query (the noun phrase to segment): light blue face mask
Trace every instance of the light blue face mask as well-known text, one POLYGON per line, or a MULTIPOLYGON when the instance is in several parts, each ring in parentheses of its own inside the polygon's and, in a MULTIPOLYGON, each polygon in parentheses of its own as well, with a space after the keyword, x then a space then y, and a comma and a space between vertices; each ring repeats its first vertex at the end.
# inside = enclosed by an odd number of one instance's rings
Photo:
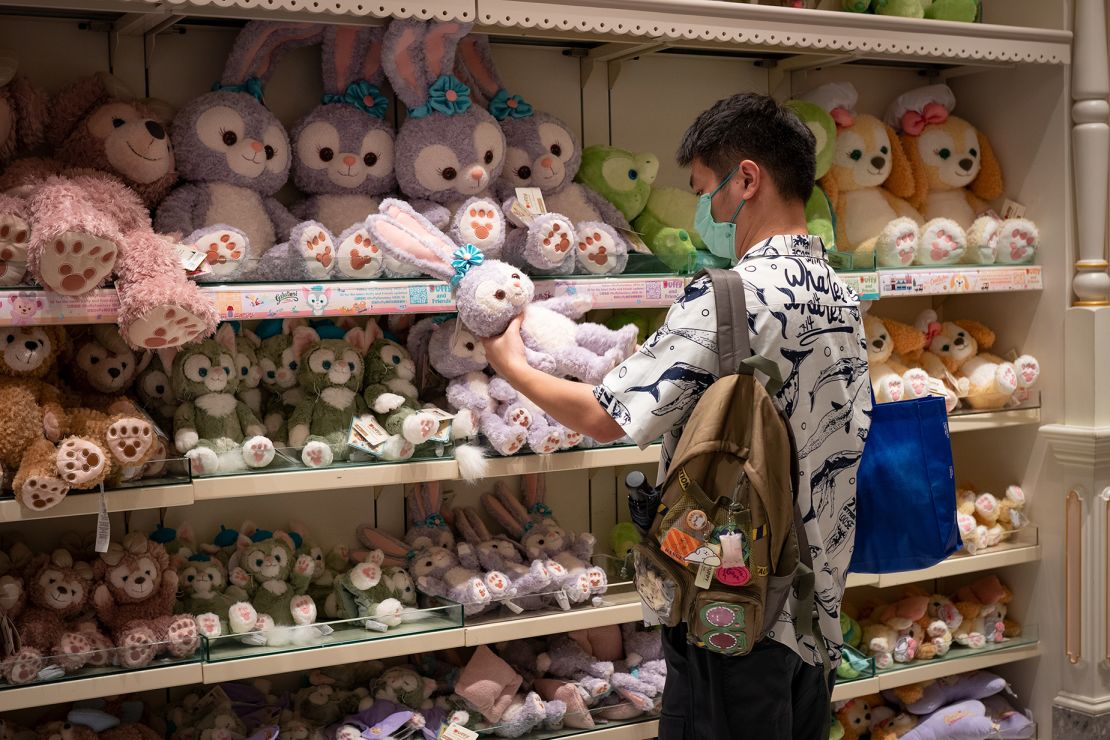
POLYGON ((720 258, 728 260, 731 265, 737 264, 735 238, 736 240, 736 219, 747 200, 742 200, 728 222, 717 222, 712 215, 712 198, 731 180, 738 168, 734 168, 720 183, 714 191, 700 196, 697 203, 694 221, 694 227, 711 253, 720 258))

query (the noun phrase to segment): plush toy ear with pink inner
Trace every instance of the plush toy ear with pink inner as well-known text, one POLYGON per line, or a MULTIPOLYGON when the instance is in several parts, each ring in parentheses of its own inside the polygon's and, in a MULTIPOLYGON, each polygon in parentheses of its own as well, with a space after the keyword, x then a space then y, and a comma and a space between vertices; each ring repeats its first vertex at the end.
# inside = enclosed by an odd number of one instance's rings
POLYGON ((504 86, 493 62, 488 35, 483 34, 468 34, 459 43, 456 50, 456 56, 459 63, 455 66, 466 73, 466 80, 471 88, 472 94, 476 92, 487 100, 492 99, 504 86))
POLYGON ((379 550, 382 554, 381 565, 392 566, 407 566, 408 562, 409 546, 404 542, 391 535, 376 528, 361 524, 356 531, 356 535, 360 543, 368 548, 379 550))
POLYGON ((290 23, 266 21, 250 21, 241 30, 226 61, 221 80, 224 85, 238 85, 253 77, 265 83, 272 74, 279 58, 288 49, 313 43, 322 37, 324 26, 319 24, 290 23))
POLYGON ((384 199, 379 207, 379 212, 366 218, 365 227, 373 239, 387 254, 401 262, 418 268, 430 275, 449 281, 456 273, 451 263, 456 246, 447 236, 405 202, 395 199, 384 199))
POLYGON ((320 341, 319 334, 312 328, 305 326, 303 327, 297 327, 293 330, 291 347, 294 357, 298 360, 301 360, 308 348, 320 341))
POLYGON ((482 505, 490 514, 506 531, 511 536, 518 539, 524 535, 526 525, 528 521, 527 511, 524 510, 519 501, 508 489, 508 484, 500 480, 495 485, 494 494, 484 493, 481 497, 482 505))
POLYGON ((360 354, 365 355, 375 340, 371 335, 369 331, 356 327, 348 331, 344 336, 344 340, 353 346, 360 354))
POLYGON ((481 517, 477 509, 469 507, 462 511, 468 521, 471 528, 475 533, 479 542, 489 541, 493 538, 481 517))
POLYGON ((521 480, 524 504, 530 513, 537 504, 545 503, 546 488, 546 484, 544 476, 537 474, 527 474, 521 476, 521 480))
POLYGON ((216 333, 215 338, 217 342, 221 347, 234 355, 236 350, 236 340, 233 325, 226 323, 220 325, 216 333))

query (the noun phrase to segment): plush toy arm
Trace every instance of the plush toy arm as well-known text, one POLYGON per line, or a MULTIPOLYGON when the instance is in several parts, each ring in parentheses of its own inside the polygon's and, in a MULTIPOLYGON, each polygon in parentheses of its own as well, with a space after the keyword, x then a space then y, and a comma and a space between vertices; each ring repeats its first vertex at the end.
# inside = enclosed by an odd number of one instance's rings
POLYGON ((317 220, 318 206, 317 208, 318 196, 313 196, 302 200, 300 200, 293 204, 289 211, 299 222, 310 220, 317 220))
POLYGON ((477 550, 474 546, 467 542, 459 542, 456 546, 456 553, 462 566, 468 569, 476 571, 481 570, 483 565, 480 561, 477 550))
POLYGON ((273 197, 264 199, 263 203, 264 207, 274 225, 275 230, 275 234, 280 241, 285 241, 289 239, 290 232, 300 221, 282 204, 273 197))
POLYGON ((558 296, 533 303, 532 305, 556 312, 573 320, 579 319, 594 306, 592 300, 588 295, 580 294, 558 296))
POLYGON ((594 553, 596 542, 596 537, 590 533, 586 532, 578 535, 573 542, 572 550, 575 555, 588 564, 594 553))
POLYGON ((117 610, 115 601, 107 585, 102 583, 96 588, 94 595, 94 602, 95 610, 100 621, 111 629, 114 629, 117 610))
POLYGON ((185 401, 178 406, 174 414, 174 433, 175 447, 179 453, 184 453, 194 448, 199 440, 196 429, 196 409, 192 402, 185 401))
POLYGON ((600 220, 618 229, 632 229, 622 212, 595 190, 584 185, 579 186, 587 201, 601 216, 600 220))
POLYGON ((304 448, 305 441, 309 435, 313 404, 310 400, 306 399, 297 405, 289 419, 289 427, 288 442, 290 446, 296 449, 304 448))
POLYGON ((518 396, 517 391, 505 380, 499 376, 494 376, 489 383, 489 394, 491 398, 501 402, 512 402, 516 400, 518 396))
POLYGON ((194 184, 185 184, 173 190, 159 206, 154 219, 155 230, 164 234, 175 234, 180 238, 186 237, 202 225, 200 213, 204 199, 204 190, 202 186, 194 184))
POLYGON ((396 410, 406 404, 405 398, 389 389, 386 385, 378 383, 367 387, 364 392, 364 398, 370 410, 377 414, 387 414, 396 410))
POLYGON ((354 403, 355 405, 355 415, 360 416, 369 413, 369 407, 362 395, 355 395, 354 403))
POLYGON ((266 431, 265 427, 246 404, 241 401, 237 401, 236 406, 236 413, 238 420, 246 435, 250 437, 261 435, 265 435, 266 431))
POLYGON ((452 215, 449 209, 444 206, 429 200, 419 199, 410 202, 411 207, 427 219, 437 228, 441 230, 445 230, 449 227, 452 215))
POLYGON ((450 380, 446 389, 446 396, 449 404, 458 409, 470 409, 478 411, 484 411, 489 409, 491 405, 489 395, 477 392, 467 381, 466 376, 450 380))
POLYGON ((159 612, 166 614, 172 614, 174 604, 178 590, 179 580, 177 572, 173 570, 168 570, 163 573, 161 586, 156 603, 160 606, 159 612))
POLYGON ((880 192, 888 204, 898 217, 907 217, 912 219, 920 225, 925 223, 923 216, 908 202, 885 189, 880 189, 880 192))
POLYGON ((554 374, 557 364, 551 355, 545 352, 537 351, 525 346, 525 356, 527 361, 530 366, 536 369, 549 374, 554 374))
POLYGON ((312 581, 315 563, 309 555, 300 555, 296 560, 290 573, 289 580, 291 586, 296 594, 304 594, 307 590, 312 581))
POLYGON ((436 596, 444 598, 448 598, 448 591, 447 584, 441 579, 428 576, 422 576, 417 579, 417 585, 422 592, 430 596, 436 596))

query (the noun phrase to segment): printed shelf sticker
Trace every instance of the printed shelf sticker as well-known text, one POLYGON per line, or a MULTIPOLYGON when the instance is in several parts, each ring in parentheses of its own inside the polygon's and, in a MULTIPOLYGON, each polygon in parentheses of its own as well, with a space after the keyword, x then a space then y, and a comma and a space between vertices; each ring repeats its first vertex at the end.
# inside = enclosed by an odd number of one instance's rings
POLYGON ((39 290, 5 290, 0 293, 0 324, 12 326, 53 324, 62 322, 71 324, 115 322, 120 304, 116 290, 110 288, 94 290, 82 296, 66 296, 39 290))
POLYGON ((587 295, 593 300, 593 308, 667 307, 683 293, 685 282, 682 278, 641 278, 637 279, 617 278, 593 278, 595 279, 541 280, 535 283, 535 300, 567 295, 587 295))
POLYGON ((308 285, 290 284, 226 286, 207 289, 223 319, 245 319, 287 318, 302 316, 328 316, 453 311, 454 307, 450 286, 443 282, 429 280, 425 282, 403 281, 379 281, 323 283, 308 285))
POLYGON ((1040 266, 1017 266, 1013 267, 978 267, 932 270, 881 271, 880 276, 882 295, 899 295, 908 294, 927 295, 1038 290, 1043 288, 1042 272, 1040 266))

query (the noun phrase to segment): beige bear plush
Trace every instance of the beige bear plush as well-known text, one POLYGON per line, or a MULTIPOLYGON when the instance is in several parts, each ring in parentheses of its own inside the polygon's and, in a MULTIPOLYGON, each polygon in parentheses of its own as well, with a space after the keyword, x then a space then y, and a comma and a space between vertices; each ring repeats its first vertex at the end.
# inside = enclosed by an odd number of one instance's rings
POLYGON ((924 341, 923 335, 910 326, 886 319, 881 319, 869 314, 864 316, 864 326, 867 342, 868 368, 875 399, 881 403, 917 398, 928 395, 928 374, 921 369, 908 367, 900 362, 903 356, 921 352, 924 341))
POLYGON ((961 319, 961 321, 941 323, 939 332, 930 340, 929 351, 922 356, 922 366, 932 377, 944 377, 946 372, 967 380, 966 401, 972 408, 983 410, 1002 408, 1008 404, 1019 389, 1027 389, 1034 385, 1040 374, 1039 362, 1031 355, 1022 355, 1012 362, 985 351, 994 347, 995 333, 979 322, 961 319))

